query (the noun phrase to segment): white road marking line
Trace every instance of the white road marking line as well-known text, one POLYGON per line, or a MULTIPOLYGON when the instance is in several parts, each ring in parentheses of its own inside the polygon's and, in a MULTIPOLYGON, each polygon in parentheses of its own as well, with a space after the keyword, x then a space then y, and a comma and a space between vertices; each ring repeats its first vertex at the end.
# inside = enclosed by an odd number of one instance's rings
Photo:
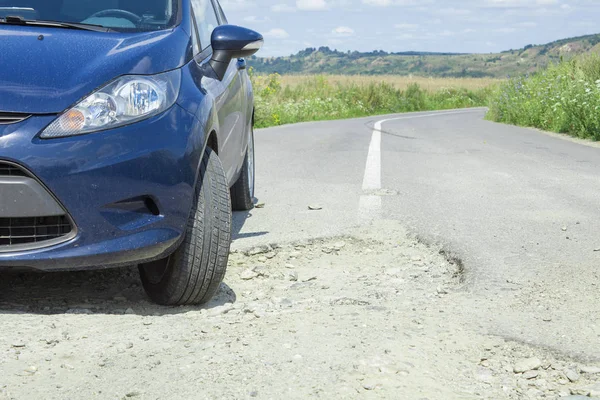
POLYGON ((364 175, 362 189, 363 191, 376 190, 381 189, 381 123, 384 121, 377 121, 375 125, 370 144, 367 159, 364 175))
MULTIPOLYGON (((381 189, 381 136, 383 123, 392 121, 433 117, 446 115, 461 114, 479 111, 481 109, 471 109, 473 110, 461 111, 442 112, 418 115, 398 117, 380 120, 375 122, 370 143, 364 175, 362 187, 363 192, 369 192, 376 191, 381 189)), ((382 205, 382 201, 381 196, 369 194, 365 194, 360 197, 358 215, 359 219, 362 223, 369 222, 378 217, 381 211, 382 205)))

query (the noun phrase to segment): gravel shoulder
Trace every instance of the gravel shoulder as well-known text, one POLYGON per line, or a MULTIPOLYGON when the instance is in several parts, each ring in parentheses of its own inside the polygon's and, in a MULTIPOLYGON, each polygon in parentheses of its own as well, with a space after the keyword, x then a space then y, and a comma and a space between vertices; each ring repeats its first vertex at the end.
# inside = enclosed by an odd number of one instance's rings
POLYGON ((600 396, 600 368, 496 336, 486 335, 469 310, 480 305, 462 288, 460 266, 447 260, 440 252, 407 235, 398 222, 379 221, 338 237, 267 245, 232 252, 228 272, 217 298, 205 307, 166 308, 153 305, 146 298, 138 282, 138 269, 46 274, 1 274, 0 284, 0 399, 43 398, 47 399, 120 398, 161 399, 184 398, 230 399, 331 398, 501 399, 554 399, 569 395, 600 396))

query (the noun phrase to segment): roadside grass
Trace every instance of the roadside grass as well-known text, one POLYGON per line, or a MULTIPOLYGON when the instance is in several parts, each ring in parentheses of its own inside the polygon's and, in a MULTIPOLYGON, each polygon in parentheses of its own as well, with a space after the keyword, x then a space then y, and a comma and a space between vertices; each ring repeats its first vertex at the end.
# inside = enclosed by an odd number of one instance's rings
POLYGON ((488 98, 498 81, 490 79, 439 79, 388 77, 338 76, 290 76, 282 77, 276 73, 264 77, 251 73, 255 97, 255 126, 259 128, 299 122, 350 118, 381 114, 450 109, 482 106, 486 106, 488 98))
MULTIPOLYGON (((416 83, 424 90, 429 92, 438 91, 447 88, 460 88, 470 90, 474 90, 485 89, 504 80, 493 78, 444 78, 413 76, 393 75, 324 75, 322 76, 330 85, 335 85, 339 84, 343 86, 355 85, 362 86, 384 82, 390 84, 396 89, 405 90, 412 84, 416 83)), ((304 83, 314 77, 310 75, 281 75, 280 80, 282 86, 289 86, 293 88, 304 83)))
POLYGON ((516 77, 498 85, 490 96, 488 119, 499 122, 531 127, 570 135, 581 138, 600 140, 600 55, 592 54, 551 65, 545 70, 530 76, 516 77))

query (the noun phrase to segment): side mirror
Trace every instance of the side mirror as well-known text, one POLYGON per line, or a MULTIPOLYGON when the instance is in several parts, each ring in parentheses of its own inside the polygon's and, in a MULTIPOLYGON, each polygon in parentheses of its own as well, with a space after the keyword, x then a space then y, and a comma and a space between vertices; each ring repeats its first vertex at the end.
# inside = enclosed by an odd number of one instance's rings
POLYGON ((234 58, 238 58, 247 57, 254 54, 262 47, 263 41, 263 36, 253 30, 233 25, 221 25, 214 29, 211 36, 211 43, 213 51, 212 57, 208 64, 211 66, 218 80, 223 79, 230 62, 234 58))

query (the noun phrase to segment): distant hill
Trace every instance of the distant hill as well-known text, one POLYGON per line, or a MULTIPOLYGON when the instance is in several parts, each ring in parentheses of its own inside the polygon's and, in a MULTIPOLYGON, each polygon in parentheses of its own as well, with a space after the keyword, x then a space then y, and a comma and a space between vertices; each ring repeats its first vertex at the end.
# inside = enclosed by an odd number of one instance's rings
POLYGON ((595 34, 556 41, 543 45, 528 45, 521 49, 505 51, 501 53, 473 54, 411 52, 389 53, 381 50, 370 52, 342 52, 325 47, 315 48, 307 48, 292 56, 266 58, 252 57, 250 64, 258 74, 278 73, 283 74, 344 74, 355 75, 359 74, 372 75, 388 74, 442 77, 504 77, 533 72, 563 58, 567 59, 583 53, 592 52, 600 53, 600 34, 595 34))

